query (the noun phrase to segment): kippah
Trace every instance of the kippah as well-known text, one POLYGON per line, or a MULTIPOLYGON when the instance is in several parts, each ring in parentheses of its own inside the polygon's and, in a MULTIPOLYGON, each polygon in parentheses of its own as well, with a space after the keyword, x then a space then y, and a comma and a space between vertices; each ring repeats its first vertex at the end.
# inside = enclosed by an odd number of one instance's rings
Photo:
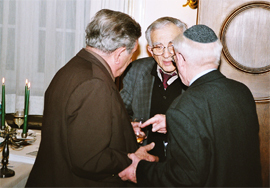
POLYGON ((194 25, 188 29, 183 33, 185 37, 196 42, 203 43, 211 43, 217 41, 218 38, 215 33, 212 29, 205 25, 194 25))

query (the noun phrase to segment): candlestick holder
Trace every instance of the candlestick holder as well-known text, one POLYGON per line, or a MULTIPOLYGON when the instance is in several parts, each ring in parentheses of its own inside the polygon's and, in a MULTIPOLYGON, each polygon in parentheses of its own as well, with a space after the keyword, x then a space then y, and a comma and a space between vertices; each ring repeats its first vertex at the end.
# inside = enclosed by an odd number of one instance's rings
POLYGON ((11 177, 15 175, 15 171, 12 170, 7 168, 9 155, 9 146, 10 144, 13 149, 21 149, 23 146, 31 144, 36 141, 36 136, 34 132, 29 130, 29 131, 27 134, 26 138, 23 138, 21 131, 23 131, 15 128, 12 128, 8 126, 6 126, 5 129, 0 131, 0 137, 4 138, 4 140, 1 144, 0 142, 0 147, 3 147, 2 154, 2 162, 1 160, 2 166, 0 174, 0 178, 2 178, 11 177))
POLYGON ((6 134, 5 136, 4 145, 2 153, 2 167, 0 173, 0 178, 2 178, 11 177, 15 175, 15 171, 12 170, 7 168, 9 153, 9 149, 8 142, 10 138, 10 136, 13 134, 6 134))

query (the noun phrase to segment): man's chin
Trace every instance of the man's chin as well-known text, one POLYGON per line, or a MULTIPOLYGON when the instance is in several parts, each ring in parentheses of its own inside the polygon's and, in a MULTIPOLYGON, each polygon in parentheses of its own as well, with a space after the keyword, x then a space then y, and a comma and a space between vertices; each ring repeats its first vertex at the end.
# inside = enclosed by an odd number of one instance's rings
POLYGON ((174 67, 166 68, 165 66, 165 69, 163 69, 165 72, 170 73, 175 71, 176 69, 176 67, 172 66, 174 67))

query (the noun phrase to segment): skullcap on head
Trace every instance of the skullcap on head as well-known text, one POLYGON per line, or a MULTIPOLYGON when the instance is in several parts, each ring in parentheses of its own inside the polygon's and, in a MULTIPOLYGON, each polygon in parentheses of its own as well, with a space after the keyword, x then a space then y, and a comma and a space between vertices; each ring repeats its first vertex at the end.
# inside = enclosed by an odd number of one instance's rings
POLYGON ((218 38, 215 33, 212 29, 205 25, 194 25, 188 29, 183 33, 185 37, 196 42, 203 43, 211 43, 217 41, 218 38))

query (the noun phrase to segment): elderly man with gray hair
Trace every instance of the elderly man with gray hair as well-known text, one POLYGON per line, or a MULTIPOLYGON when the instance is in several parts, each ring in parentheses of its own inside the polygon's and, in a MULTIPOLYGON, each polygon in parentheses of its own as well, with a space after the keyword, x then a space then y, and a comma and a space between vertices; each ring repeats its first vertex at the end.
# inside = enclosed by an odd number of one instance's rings
POLYGON ((153 161, 155 157, 147 155, 144 151, 152 148, 153 145, 146 146, 136 151, 138 148, 136 140, 130 120, 118 90, 114 82, 115 78, 121 75, 130 62, 133 54, 136 50, 138 45, 138 39, 141 35, 141 28, 139 24, 128 15, 121 12, 104 9, 97 12, 95 16, 86 28, 86 47, 82 49, 64 66, 57 72, 46 91, 42 129, 42 137, 40 146, 35 163, 29 177, 26 187, 123 187, 132 186, 133 184, 129 182, 124 182, 116 175, 121 171, 128 166, 131 162, 127 155, 132 152, 140 153, 142 158, 153 161))
MULTIPOLYGON (((123 88, 120 93, 131 119, 142 118, 146 120, 152 117, 158 118, 163 117, 173 100, 181 94, 185 88, 179 77, 175 66, 172 61, 172 55, 169 49, 173 47, 168 43, 176 37, 176 36, 185 31, 187 27, 185 23, 176 18, 170 17, 162 17, 159 18, 149 25, 145 33, 148 44, 147 48, 152 57, 141 58, 133 62, 129 70, 123 80, 123 88)), ((155 123, 145 128, 148 130, 147 140, 144 141, 148 143, 155 142, 155 148, 149 152, 152 154, 158 156, 160 161, 164 161, 166 157, 165 155, 167 140, 166 127, 159 127, 160 123, 155 123)), ((136 126, 135 122, 131 123, 136 126)))
POLYGON ((222 47, 220 41, 212 29, 204 25, 195 25, 176 37, 173 41, 176 64, 182 82, 189 87, 186 91, 172 103, 166 114, 166 121, 168 133, 167 159, 162 163, 153 163, 143 160, 138 159, 135 153, 128 156, 134 161, 130 166, 119 174, 122 179, 137 182, 139 186, 176 187, 261 187, 261 182, 259 140, 258 134, 259 128, 258 120, 255 103, 252 95, 249 89, 242 83, 226 78, 218 69, 222 47))

